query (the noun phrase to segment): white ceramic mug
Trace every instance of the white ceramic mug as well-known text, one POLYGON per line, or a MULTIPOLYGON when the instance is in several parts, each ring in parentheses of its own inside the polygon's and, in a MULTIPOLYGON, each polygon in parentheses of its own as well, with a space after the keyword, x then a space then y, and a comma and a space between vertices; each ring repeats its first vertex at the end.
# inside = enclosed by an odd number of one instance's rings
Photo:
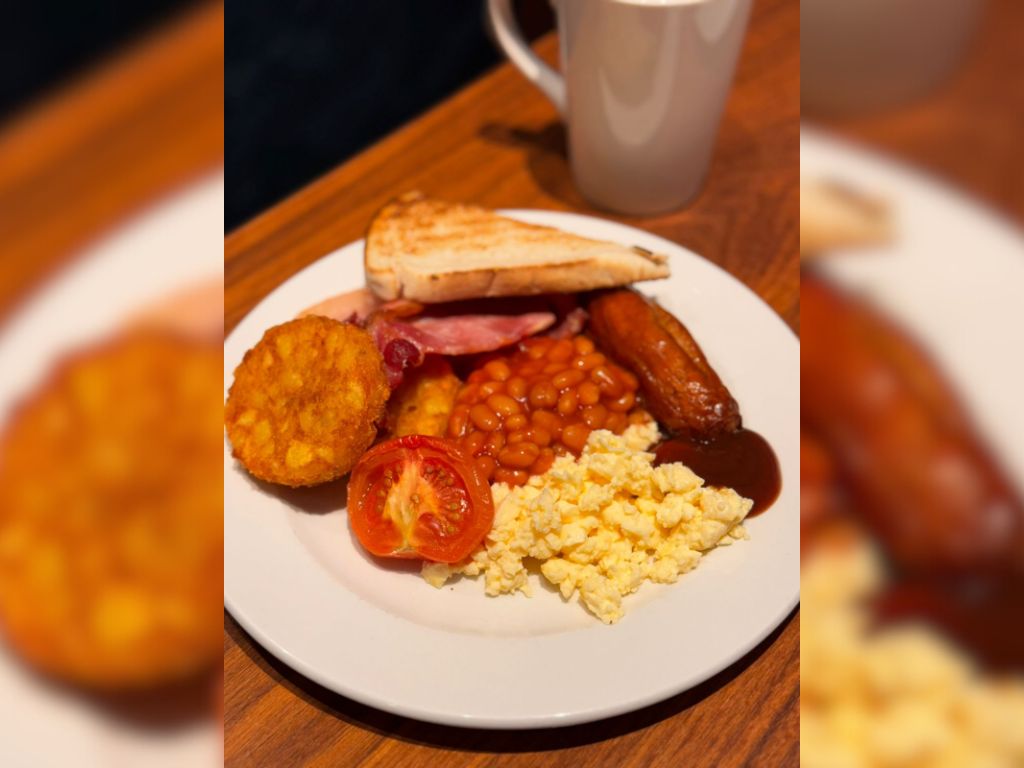
POLYGON ((963 58, 978 26, 986 0, 801 0, 801 105, 806 115, 850 115, 895 107, 925 95, 952 75, 963 58))
POLYGON ((749 16, 751 0, 552 0, 558 17, 562 75, 542 62, 522 39, 509 0, 488 0, 488 9, 495 36, 511 61, 553 102, 567 124, 570 161, 575 182, 582 194, 598 206, 628 214, 654 214, 681 207, 695 197, 704 181, 749 16))

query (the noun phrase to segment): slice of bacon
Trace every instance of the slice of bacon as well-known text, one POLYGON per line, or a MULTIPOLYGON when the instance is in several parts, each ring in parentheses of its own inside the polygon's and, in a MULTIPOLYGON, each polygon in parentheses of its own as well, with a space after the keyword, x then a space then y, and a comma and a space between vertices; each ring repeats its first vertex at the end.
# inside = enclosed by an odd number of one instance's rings
MULTIPOLYGON (((427 354, 461 355, 493 351, 550 328, 557 321, 556 313, 546 311, 521 312, 517 314, 470 314, 465 310, 476 308, 467 303, 426 306, 416 302, 400 299, 383 303, 366 288, 331 297, 302 311, 298 316, 321 315, 343 322, 352 322, 368 328, 384 358, 387 377, 393 389, 400 383, 405 370, 420 365, 427 354)), ((581 310, 571 310, 555 331, 562 333, 566 327, 579 329, 587 316, 581 310)))
POLYGON ((558 324, 547 332, 546 336, 556 339, 563 339, 570 338, 580 333, 583 329, 587 321, 588 317, 586 310, 581 307, 575 307, 566 313, 558 324))
POLYGON ((547 312, 535 312, 516 316, 494 315, 455 315, 447 317, 419 317, 411 319, 397 318, 385 309, 372 315, 367 325, 383 355, 389 383, 394 387, 400 383, 405 370, 421 364, 426 354, 460 355, 493 351, 545 330, 555 322, 555 314, 547 312))

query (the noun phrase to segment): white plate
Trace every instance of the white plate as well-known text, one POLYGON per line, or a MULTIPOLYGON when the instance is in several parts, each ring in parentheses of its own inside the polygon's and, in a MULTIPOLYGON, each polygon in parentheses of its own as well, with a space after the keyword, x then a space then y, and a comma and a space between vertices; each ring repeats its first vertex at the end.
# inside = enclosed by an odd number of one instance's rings
MULTIPOLYGON (((312 680, 368 705, 428 721, 470 727, 515 728, 562 726, 611 716, 661 700, 697 684, 741 657, 776 627, 797 604, 799 588, 798 432, 799 406, 799 344, 793 333, 758 297, 725 272, 678 245, 627 226, 578 215, 538 211, 508 211, 516 219, 554 226, 586 236, 637 245, 670 255, 671 279, 641 286, 685 322, 741 405, 745 424, 763 434, 779 455, 783 476, 782 496, 770 510, 749 522, 750 540, 713 552, 675 585, 646 585, 624 600, 626 615, 618 624, 606 627, 578 606, 535 582, 533 596, 485 597, 482 582, 465 578, 438 591, 425 583, 412 563, 385 569, 370 560, 351 536, 344 510, 344 489, 334 486, 325 492, 272 492, 255 484, 225 451, 225 601, 233 617, 271 653, 312 680)), ((236 327, 225 346, 225 392, 243 355, 267 329, 328 295, 363 285, 361 240, 326 256, 279 286, 236 327)))
POLYGON ((887 200, 893 208, 898 234, 891 243, 823 260, 822 267, 842 285, 866 295, 924 343, 953 383, 1015 480, 1024 483, 1024 407, 1020 404, 1024 385, 1024 238, 1019 230, 941 182, 885 158, 806 128, 801 130, 801 174, 810 177, 826 177, 887 200))
MULTIPOLYGON (((150 302, 195 282, 216 278, 223 260, 223 175, 218 173, 157 203, 78 255, 73 262, 23 304, 0 333, 0 421, 5 420, 10 407, 46 373, 60 354, 102 337, 150 302)), ((219 729, 207 724, 164 732, 127 727, 79 701, 41 685, 0 646, 0 730, 3 734, 0 762, 6 768, 64 766, 208 766, 222 763, 219 729)))

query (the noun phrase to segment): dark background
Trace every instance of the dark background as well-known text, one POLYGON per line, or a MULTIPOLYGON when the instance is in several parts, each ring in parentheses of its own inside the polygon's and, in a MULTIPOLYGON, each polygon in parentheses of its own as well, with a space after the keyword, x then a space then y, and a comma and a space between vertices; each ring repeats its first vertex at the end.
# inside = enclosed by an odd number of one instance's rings
MULTIPOLYGON (((230 0, 227 5, 226 64, 226 230, 231 230, 431 106, 500 61, 486 30, 484 0, 296 0, 230 0)), ((519 14, 526 36, 533 37, 553 25, 548 0, 520 0, 519 14)))
POLYGON ((0 122, 73 74, 93 64, 105 54, 172 15, 177 9, 193 4, 182 0, 138 0, 134 2, 84 2, 80 0, 26 0, 3 2, 0 12, 0 122))
MULTIPOLYGON (((484 0, 229 0, 226 5, 225 157, 227 189, 225 230, 233 229, 406 122, 496 64, 500 58, 486 31, 484 0)), ((185 0, 137 0, 133 2, 32 1, 6 4, 0 16, 0 122, 25 105, 192 2, 185 0)), ((516 0, 526 37, 534 38, 554 25, 548 0, 516 0)))

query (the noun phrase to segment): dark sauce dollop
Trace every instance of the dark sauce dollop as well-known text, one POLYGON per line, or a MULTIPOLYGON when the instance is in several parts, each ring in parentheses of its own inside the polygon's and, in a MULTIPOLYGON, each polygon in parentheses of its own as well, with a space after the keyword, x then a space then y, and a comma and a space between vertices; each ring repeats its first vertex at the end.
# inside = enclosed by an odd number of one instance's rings
POLYGON ((749 517, 762 512, 774 503, 781 489, 781 473, 775 453, 765 439, 757 433, 744 428, 710 439, 704 440, 688 437, 675 437, 664 441, 655 448, 655 466, 665 463, 682 462, 702 478, 707 486, 726 486, 734 489, 741 495, 754 501, 749 517))

